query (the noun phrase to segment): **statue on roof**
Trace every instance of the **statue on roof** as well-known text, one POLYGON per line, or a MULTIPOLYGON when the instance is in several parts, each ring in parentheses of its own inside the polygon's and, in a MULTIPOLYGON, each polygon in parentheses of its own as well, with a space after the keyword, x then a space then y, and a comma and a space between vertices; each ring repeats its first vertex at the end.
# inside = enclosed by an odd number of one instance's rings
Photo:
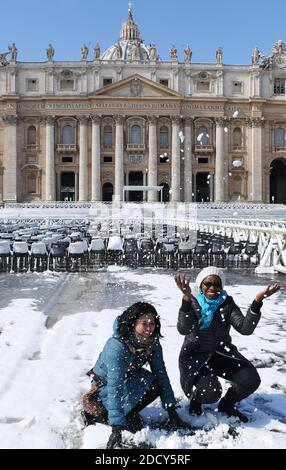
POLYGON ((252 54, 252 63, 253 65, 257 65, 261 56, 261 54, 258 48, 256 47, 255 47, 252 54))
POLYGON ((52 45, 53 44, 49 44, 46 50, 47 58, 48 61, 52 61, 54 57, 55 51, 52 45))
POLYGON ((188 46, 184 49, 184 53, 185 55, 184 60, 186 64, 190 64, 190 63, 192 59, 192 52, 189 45, 186 45, 188 46))
POLYGON ((87 60, 87 58, 89 51, 88 46, 84 43, 81 48, 81 60, 87 60))
POLYGON ((216 51, 216 63, 218 64, 222 64, 222 59, 223 55, 222 48, 220 47, 218 47, 216 51))
POLYGON ((100 46, 98 42, 94 45, 93 52, 94 50, 94 60, 96 60, 100 58, 100 46))
POLYGON ((175 45, 173 45, 170 50, 170 56, 172 60, 178 60, 177 47, 176 49, 175 45))
POLYGON ((13 44, 8 46, 8 48, 10 52, 11 58, 11 62, 16 62, 17 60, 18 49, 17 48, 14 42, 13 44))

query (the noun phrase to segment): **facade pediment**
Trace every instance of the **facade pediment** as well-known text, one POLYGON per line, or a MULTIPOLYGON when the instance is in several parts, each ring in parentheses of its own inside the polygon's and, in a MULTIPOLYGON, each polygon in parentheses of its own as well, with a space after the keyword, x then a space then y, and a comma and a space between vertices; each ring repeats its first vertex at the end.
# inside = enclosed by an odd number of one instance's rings
POLYGON ((94 97, 99 97, 130 98, 130 97, 135 98, 154 98, 152 99, 161 98, 169 98, 184 99, 183 95, 160 84, 136 74, 125 79, 119 81, 113 84, 108 85, 94 92, 89 96, 94 97))

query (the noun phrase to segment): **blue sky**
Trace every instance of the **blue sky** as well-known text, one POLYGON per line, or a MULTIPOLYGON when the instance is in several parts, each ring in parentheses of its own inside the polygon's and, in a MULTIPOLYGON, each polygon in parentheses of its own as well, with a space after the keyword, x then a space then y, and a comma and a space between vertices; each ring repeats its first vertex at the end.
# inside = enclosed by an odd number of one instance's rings
MULTIPOLYGON (((183 47, 189 43, 193 52, 193 62, 215 62, 215 50, 220 45, 223 49, 223 62, 227 64, 249 64, 252 50, 256 45, 262 53, 270 53, 274 43, 280 39, 286 41, 286 2, 273 2, 262 0, 238 0, 234 2, 229 0, 195 0, 178 0, 174 1, 154 0, 133 0, 133 14, 141 32, 141 36, 147 44, 154 42, 162 59, 169 59, 169 48, 175 43, 178 50, 180 60, 183 60, 183 47)), ((52 43, 56 51, 55 60, 80 60, 80 48, 83 42, 87 43, 91 50, 94 43, 98 41, 102 51, 106 49, 118 39, 122 22, 127 20, 128 0, 14 0, 11 3, 6 1, 1 3, 0 52, 6 51, 8 44, 15 42, 19 50, 18 61, 42 61, 46 59, 45 51, 48 43, 52 43)))

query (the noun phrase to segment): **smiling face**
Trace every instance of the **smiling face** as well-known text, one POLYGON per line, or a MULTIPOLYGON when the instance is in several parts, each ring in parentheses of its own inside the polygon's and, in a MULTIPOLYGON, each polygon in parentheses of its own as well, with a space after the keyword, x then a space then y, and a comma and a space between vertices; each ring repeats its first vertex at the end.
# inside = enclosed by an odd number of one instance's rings
POLYGON ((135 333, 145 338, 149 338, 153 333, 156 327, 154 316, 151 314, 144 314, 139 317, 136 321, 135 326, 135 333))
POLYGON ((200 287, 203 293, 206 297, 210 299, 214 299, 217 298, 220 293, 222 289, 222 286, 220 277, 215 275, 210 275, 203 279, 203 280, 200 287))

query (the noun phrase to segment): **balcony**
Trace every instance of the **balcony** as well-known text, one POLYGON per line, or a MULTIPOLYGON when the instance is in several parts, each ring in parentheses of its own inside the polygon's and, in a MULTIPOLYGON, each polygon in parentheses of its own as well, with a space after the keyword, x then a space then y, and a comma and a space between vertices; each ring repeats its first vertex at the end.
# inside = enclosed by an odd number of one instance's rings
POLYGON ((241 153, 246 151, 245 147, 241 145, 239 145, 233 144, 232 151, 235 152, 241 153))
POLYGON ((142 143, 138 144, 134 144, 131 143, 127 144, 127 151, 145 151, 145 144, 142 143))
POLYGON ((69 153, 78 151, 77 150, 77 145, 73 144, 57 144, 57 145, 56 149, 58 153, 59 152, 63 153, 67 152, 69 153))
POLYGON ((203 154, 208 153, 206 154, 212 153, 214 152, 214 148, 213 145, 195 145, 195 153, 203 154))
POLYGON ((39 145, 37 144, 28 144, 25 146, 25 150, 30 152, 33 151, 39 151, 39 145))
POLYGON ((285 152, 286 151, 286 147, 275 147, 275 152, 285 152))

